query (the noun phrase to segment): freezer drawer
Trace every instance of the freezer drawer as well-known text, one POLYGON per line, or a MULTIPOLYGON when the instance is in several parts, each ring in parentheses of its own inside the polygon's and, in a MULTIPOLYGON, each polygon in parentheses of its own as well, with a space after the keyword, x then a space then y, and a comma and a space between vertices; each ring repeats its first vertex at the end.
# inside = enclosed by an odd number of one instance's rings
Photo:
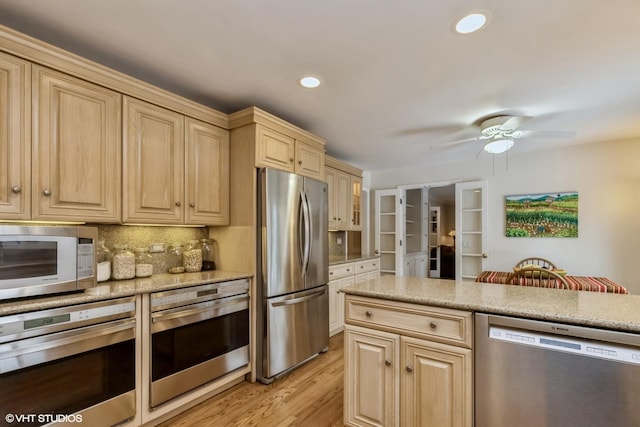
POLYGON ((263 299, 267 320, 267 326, 264 347, 261 381, 268 383, 268 379, 276 376, 294 367, 319 353, 327 350, 329 337, 328 304, 328 286, 324 285, 313 289, 281 297, 263 299))

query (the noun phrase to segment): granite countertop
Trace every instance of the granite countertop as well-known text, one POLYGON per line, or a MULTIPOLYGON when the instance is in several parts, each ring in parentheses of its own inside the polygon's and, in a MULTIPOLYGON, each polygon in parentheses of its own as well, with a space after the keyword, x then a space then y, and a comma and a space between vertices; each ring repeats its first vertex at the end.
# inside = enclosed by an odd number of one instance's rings
POLYGON ((424 279, 412 277, 399 277, 388 275, 341 288, 342 293, 442 307, 552 321, 585 326, 640 333, 640 296, 552 289, 437 279, 424 279))
POLYGON ((379 258, 379 255, 368 256, 364 256, 359 254, 355 255, 349 255, 329 256, 329 265, 335 265, 349 262, 353 262, 371 259, 379 258))
POLYGON ((95 287, 79 292, 40 297, 11 300, 0 303, 0 316, 77 304, 129 296, 146 293, 169 290, 204 284, 249 278, 253 275, 241 272, 231 272, 215 270, 195 273, 169 274, 157 274, 150 277, 118 281, 109 281, 98 283, 95 287))

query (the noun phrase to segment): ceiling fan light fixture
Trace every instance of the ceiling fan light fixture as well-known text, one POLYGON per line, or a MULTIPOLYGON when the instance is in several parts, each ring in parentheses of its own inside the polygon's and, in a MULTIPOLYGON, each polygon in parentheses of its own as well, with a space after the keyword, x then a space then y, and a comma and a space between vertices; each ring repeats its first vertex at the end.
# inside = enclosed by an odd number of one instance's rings
POLYGON ((508 139, 498 139, 492 140, 484 145, 483 149, 488 153, 493 154, 499 154, 503 153, 507 151, 513 147, 514 143, 513 139, 508 139))
POLYGON ((468 14, 457 21, 454 25, 454 31, 459 34, 469 34, 478 31, 483 28, 487 24, 488 20, 488 12, 482 11, 475 11, 468 14))

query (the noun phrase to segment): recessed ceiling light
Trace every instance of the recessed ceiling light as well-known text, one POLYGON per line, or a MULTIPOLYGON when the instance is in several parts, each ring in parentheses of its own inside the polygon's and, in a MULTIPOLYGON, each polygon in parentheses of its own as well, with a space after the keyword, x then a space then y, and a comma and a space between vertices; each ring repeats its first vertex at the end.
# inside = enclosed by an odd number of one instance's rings
POLYGON ((321 81, 317 78, 312 76, 306 76, 308 77, 303 77, 300 81, 300 83, 303 87, 308 88, 315 88, 319 86, 321 81))
POLYGON ((488 12, 482 11, 475 11, 465 16, 456 22, 454 28, 455 32, 462 34, 467 34, 475 32, 483 28, 487 24, 488 20, 488 12))

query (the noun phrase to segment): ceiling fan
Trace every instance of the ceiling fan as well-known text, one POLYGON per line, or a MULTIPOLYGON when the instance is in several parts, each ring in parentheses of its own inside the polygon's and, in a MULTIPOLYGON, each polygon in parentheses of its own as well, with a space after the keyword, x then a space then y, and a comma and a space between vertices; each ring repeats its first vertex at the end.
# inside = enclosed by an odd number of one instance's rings
POLYGON ((491 154, 497 154, 505 152, 511 149, 514 145, 515 140, 523 138, 566 139, 575 135, 575 132, 567 131, 542 131, 521 129, 521 126, 532 118, 525 116, 503 115, 498 115, 483 119, 479 122, 480 134, 479 136, 452 141, 432 146, 432 148, 444 148, 468 142, 479 141, 484 141, 483 150, 491 154))

